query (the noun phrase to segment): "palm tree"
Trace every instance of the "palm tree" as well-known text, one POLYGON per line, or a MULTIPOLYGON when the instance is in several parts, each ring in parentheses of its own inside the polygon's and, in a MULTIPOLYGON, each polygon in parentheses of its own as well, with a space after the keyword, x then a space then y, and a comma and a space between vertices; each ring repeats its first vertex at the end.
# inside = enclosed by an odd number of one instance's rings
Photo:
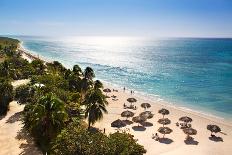
POLYGON ((103 88, 103 84, 102 83, 100 80, 96 80, 94 83, 94 89, 99 89, 103 88))
POLYGON ((79 76, 83 75, 82 70, 79 66, 80 65, 74 65, 73 68, 73 72, 74 74, 79 76))
POLYGON ((67 114, 65 108, 65 104, 59 99, 52 94, 50 93, 45 96, 41 97, 39 100, 36 104, 31 105, 32 107, 28 109, 32 110, 29 115, 24 115, 26 116, 26 120, 30 122, 29 123, 25 122, 28 126, 29 130, 39 139, 43 141, 45 141, 45 151, 48 151, 49 146, 49 142, 60 132, 63 127, 68 115, 67 114))
POLYGON ((72 73, 72 74, 69 75, 68 78, 69 89, 72 90, 74 90, 80 92, 82 81, 84 79, 82 79, 78 76, 77 75, 72 73))
POLYGON ((9 62, 8 61, 4 61, 1 65, 0 68, 1 72, 0 70, 1 74, 1 76, 6 77, 8 77, 10 74, 10 69, 9 62))
POLYGON ((93 90, 89 91, 85 98, 84 104, 86 105, 85 118, 88 118, 88 130, 90 127, 90 125, 92 125, 97 121, 102 119, 103 117, 103 113, 107 113, 106 106, 109 103, 106 100, 105 96, 102 94, 101 90, 97 89, 91 89, 93 90))
POLYGON ((84 72, 84 77, 89 80, 92 80, 95 76, 95 74, 92 68, 90 67, 86 67, 85 71, 84 72))

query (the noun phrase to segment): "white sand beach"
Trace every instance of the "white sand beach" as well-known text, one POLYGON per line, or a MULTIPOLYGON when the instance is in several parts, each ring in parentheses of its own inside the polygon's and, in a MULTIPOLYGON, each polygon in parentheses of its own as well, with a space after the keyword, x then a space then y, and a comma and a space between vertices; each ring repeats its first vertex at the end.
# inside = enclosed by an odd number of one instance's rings
MULTIPOLYGON (((126 118, 121 117, 121 112, 128 110, 123 108, 123 104, 130 105, 127 101, 127 98, 132 97, 136 98, 137 102, 133 104, 137 107, 137 110, 129 110, 135 113, 135 117, 145 110, 139 105, 147 102, 151 104, 151 108, 147 109, 148 111, 152 111, 154 117, 146 121, 152 123, 152 126, 145 127, 145 131, 136 131, 132 129, 133 126, 137 126, 139 124, 135 123, 119 129, 122 130, 128 130, 129 127, 129 132, 134 135, 138 142, 144 146, 147 151, 147 155, 166 154, 174 154, 178 155, 187 153, 190 155, 204 155, 208 154, 213 155, 230 155, 232 151, 231 145, 232 141, 232 124, 223 120, 217 118, 202 116, 200 114, 196 114, 192 112, 186 111, 172 107, 166 106, 163 101, 152 102, 152 103, 141 98, 136 94, 131 95, 128 89, 124 94, 123 89, 118 89, 118 92, 113 92, 106 94, 109 96, 115 95, 118 99, 117 101, 113 101, 111 97, 108 100, 109 104, 107 108, 109 114, 105 114, 103 120, 95 124, 95 128, 96 127, 102 130, 106 129, 106 133, 111 133, 117 131, 117 129, 110 126, 112 122, 118 119, 125 120, 126 118), (157 129, 162 126, 162 125, 157 122, 163 116, 157 112, 160 108, 165 108, 169 110, 170 114, 164 117, 171 119, 171 124, 166 126, 172 128, 173 132, 164 136, 168 139, 163 143, 159 142, 152 139, 152 134, 158 133, 161 138, 163 136, 157 132, 157 129), (180 127, 177 127, 175 123, 183 116, 188 116, 193 119, 192 128, 197 129, 197 135, 193 135, 194 141, 190 144, 185 144, 184 139, 185 141, 186 136, 180 127), (207 124, 215 124, 221 127, 222 131, 228 135, 217 133, 216 135, 222 137, 223 141, 216 142, 209 139, 211 132, 206 129, 207 124)), ((114 88, 111 86, 105 85, 106 88, 114 88)), ((132 119, 128 118, 130 120, 132 119)))

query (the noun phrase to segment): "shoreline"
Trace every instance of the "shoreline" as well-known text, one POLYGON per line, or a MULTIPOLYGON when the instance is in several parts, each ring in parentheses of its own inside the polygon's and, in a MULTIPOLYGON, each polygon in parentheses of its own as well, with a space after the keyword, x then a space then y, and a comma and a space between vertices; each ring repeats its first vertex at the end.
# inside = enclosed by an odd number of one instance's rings
MULTIPOLYGON (((201 155, 210 154, 230 154, 232 151, 230 147, 232 140, 232 126, 224 121, 207 116, 205 116, 184 110, 182 109, 169 106, 163 102, 158 102, 156 101, 150 102, 146 99, 142 99, 138 94, 131 95, 128 89, 124 93, 123 88, 119 88, 105 83, 103 81, 105 88, 116 89, 118 90, 118 92, 112 91, 106 95, 110 96, 114 95, 117 96, 117 101, 112 100, 112 98, 108 98, 109 105, 107 106, 108 114, 105 114, 102 120, 93 125, 103 131, 105 129, 106 133, 109 134, 115 132, 119 130, 128 132, 133 135, 135 139, 138 139, 138 143, 144 146, 147 151, 148 155, 161 154, 178 155, 183 153, 189 151, 189 155, 193 155, 197 154, 201 155), (152 108, 146 109, 154 114, 153 118, 147 120, 150 125, 144 127, 144 130, 136 130, 135 127, 137 127, 137 123, 133 123, 119 129, 111 127, 112 122, 118 119, 124 120, 126 119, 121 117, 121 112, 128 110, 123 108, 123 104, 130 105, 127 101, 128 97, 133 97, 137 99, 137 102, 133 103, 137 108, 136 110, 130 110, 137 116, 142 112, 144 112, 144 110, 140 105, 147 102, 150 103, 152 108), (172 133, 165 136, 169 142, 165 143, 158 142, 151 138, 153 134, 158 133, 159 137, 161 134, 157 131, 162 125, 157 122, 163 116, 157 112, 160 108, 165 108, 169 110, 170 114, 165 116, 165 118, 169 118, 171 120, 171 124, 165 126, 170 127, 173 131, 172 133), (187 116, 193 119, 191 123, 192 127, 197 130, 197 135, 193 135, 194 140, 194 144, 188 144, 183 141, 186 137, 181 128, 176 126, 176 122, 180 123, 179 118, 183 116, 187 116), (210 132, 206 128, 208 124, 214 124, 218 125, 221 129, 223 133, 217 133, 216 135, 222 138, 224 142, 215 142, 210 139, 210 132), (222 134, 226 132, 226 135, 222 134)), ((127 119, 131 121, 131 117, 127 119)))
POLYGON ((20 54, 22 54, 22 58, 23 58, 29 61, 30 62, 34 60, 38 60, 36 59, 43 61, 44 63, 48 63, 52 61, 50 61, 45 58, 39 56, 39 53, 36 57, 36 54, 33 54, 30 50, 26 49, 23 45, 23 41, 22 43, 21 39, 19 45, 17 49, 20 54))
MULTIPOLYGON (((99 128, 101 131, 105 130, 107 135, 108 134, 118 131, 118 130, 125 131, 133 135, 135 139, 137 139, 139 144, 143 145, 146 150, 148 155, 160 154, 171 155, 178 155, 187 152, 191 155, 219 154, 223 154, 227 155, 231 154, 232 150, 230 146, 232 142, 232 126, 231 122, 220 118, 207 115, 197 112, 195 112, 191 109, 188 110, 174 105, 170 105, 167 101, 157 98, 156 100, 136 91, 134 95, 129 94, 130 89, 127 89, 126 92, 123 92, 123 87, 110 82, 99 79, 103 82, 104 88, 117 89, 119 92, 114 92, 108 93, 109 96, 116 95, 118 100, 116 101, 112 100, 112 98, 107 98, 108 104, 107 108, 108 114, 104 114, 103 119, 95 123, 94 127, 99 128), (128 97, 133 97, 137 99, 137 102, 133 104, 138 108, 136 110, 132 110, 136 116, 145 110, 139 104, 147 102, 151 104, 151 108, 147 109, 154 114, 154 117, 146 121, 152 125, 150 126, 146 126, 144 130, 135 130, 134 127, 137 127, 137 122, 130 125, 126 125, 124 128, 118 129, 111 127, 111 123, 116 120, 119 119, 125 120, 121 116, 121 112, 128 110, 123 108, 123 104, 129 105, 130 104, 126 101, 128 97), (165 136, 170 143, 162 143, 155 140, 151 138, 152 134, 156 133, 159 127, 163 126, 157 122, 159 118, 163 118, 157 111, 162 108, 165 108, 169 110, 170 114, 164 117, 171 119, 171 124, 165 126, 170 127, 173 131, 172 133, 165 136), (176 126, 175 122, 180 122, 179 118, 183 116, 187 116, 193 118, 192 127, 197 130, 197 135, 193 135, 194 140, 194 144, 188 144, 183 141, 187 137, 180 128, 176 126), (217 133, 216 135, 222 138, 224 142, 218 142, 210 140, 210 132, 205 128, 209 124, 214 124, 219 125, 223 133, 217 133), (222 134, 226 132, 226 135, 222 134)), ((27 59, 31 60, 30 53, 25 55, 27 59)), ((24 49, 26 53, 31 51, 24 49)), ((47 62, 45 58, 41 61, 47 62)), ((131 118, 127 119, 131 121, 131 118)), ((162 136, 159 132, 159 136, 162 136)))
MULTIPOLYGON (((204 111, 199 111, 196 109, 192 109, 188 107, 183 104, 180 104, 176 105, 169 102, 164 99, 158 97, 158 94, 156 98, 155 96, 157 95, 152 96, 148 94, 135 91, 138 92, 135 96, 140 99, 149 101, 150 103, 154 104, 158 104, 165 107, 170 108, 176 109, 182 112, 183 112, 196 115, 214 122, 226 125, 232 127, 232 120, 229 120, 220 116, 219 116, 206 112, 206 114, 204 114, 204 111)), ((23 42, 20 40, 18 51, 23 54, 25 54, 21 56, 25 59, 30 61, 38 59, 44 62, 45 63, 51 62, 52 61, 48 61, 46 58, 42 57, 38 57, 31 53, 30 54, 30 50, 26 49, 23 45, 23 42)), ((120 89, 124 88, 121 86, 110 82, 104 81, 106 80, 98 79, 101 80, 103 82, 105 87, 107 87, 120 89)))
MULTIPOLYGON (((159 104, 157 105, 163 106, 169 108, 178 110, 182 112, 192 114, 201 117, 205 119, 207 119, 213 122, 222 124, 228 126, 232 127, 232 121, 222 117, 208 113, 202 113, 205 111, 198 111, 195 109, 191 109, 186 106, 182 105, 177 105, 170 103, 164 99, 159 98, 158 96, 156 97, 152 97, 148 95, 145 94, 147 93, 141 93, 136 91, 136 93, 137 94, 133 95, 136 99, 137 98, 141 100, 145 100, 148 101, 152 105, 159 104)), ((110 83, 100 79, 103 83, 105 88, 116 89, 123 90, 123 87, 115 84, 110 83)), ((130 95, 130 93, 128 92, 125 93, 128 95, 130 95)))

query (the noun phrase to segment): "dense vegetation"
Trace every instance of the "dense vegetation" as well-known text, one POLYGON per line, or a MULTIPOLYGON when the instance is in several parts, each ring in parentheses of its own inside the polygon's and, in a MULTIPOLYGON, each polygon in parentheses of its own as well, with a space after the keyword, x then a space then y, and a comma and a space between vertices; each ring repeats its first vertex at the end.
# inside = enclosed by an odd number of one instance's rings
POLYGON ((103 84, 98 80, 94 80, 95 75, 93 69, 88 67, 83 71, 78 65, 74 65, 72 69, 65 68, 62 64, 57 61, 50 63, 46 63, 38 59, 34 60, 30 63, 20 57, 20 55, 13 46, 17 47, 18 41, 13 40, 10 42, 9 42, 8 38, 2 40, 1 53, 4 59, 0 64, 0 91, 3 92, 0 96, 0 114, 5 114, 8 108, 9 102, 15 99, 21 104, 25 104, 23 120, 24 128, 29 132, 43 152, 47 152, 50 154, 59 154, 72 155, 76 154, 81 155, 108 154, 116 155, 120 154, 131 155, 144 154, 146 151, 142 146, 137 143, 133 136, 127 133, 114 133, 107 136, 107 135, 97 130, 93 130, 91 126, 97 121, 103 118, 104 113, 108 113, 106 108, 107 104, 106 97, 102 92, 103 84), (26 79, 30 78, 30 83, 19 87, 14 90, 11 84, 12 80, 26 79))

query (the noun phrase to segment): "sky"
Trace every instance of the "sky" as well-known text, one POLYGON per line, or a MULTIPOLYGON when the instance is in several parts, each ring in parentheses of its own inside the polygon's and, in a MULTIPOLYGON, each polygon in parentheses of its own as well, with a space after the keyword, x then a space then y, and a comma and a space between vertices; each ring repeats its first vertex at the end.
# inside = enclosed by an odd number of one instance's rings
POLYGON ((51 36, 134 36, 157 37, 232 37, 232 0, 0 0, 0 35, 28 35, 51 36))

